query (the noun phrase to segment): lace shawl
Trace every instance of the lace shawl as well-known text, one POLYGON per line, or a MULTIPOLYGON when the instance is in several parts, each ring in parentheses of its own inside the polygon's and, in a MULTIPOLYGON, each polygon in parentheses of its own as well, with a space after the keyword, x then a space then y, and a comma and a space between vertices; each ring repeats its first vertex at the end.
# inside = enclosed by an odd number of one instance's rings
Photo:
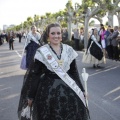
MULTIPOLYGON (((65 44, 61 44, 63 45, 63 50, 61 54, 61 59, 60 60, 63 60, 63 64, 61 66, 65 71, 66 72, 70 69, 70 65, 72 62, 78 55, 72 47, 65 44)), ((48 69, 53 72, 53 71, 50 66, 47 62, 43 57, 40 52, 40 47, 36 52, 34 59, 36 59, 43 63, 47 68, 48 69)), ((46 45, 43 46, 49 47, 48 48, 52 54, 53 57, 58 61, 59 60, 55 54, 53 52, 47 43, 46 45)))

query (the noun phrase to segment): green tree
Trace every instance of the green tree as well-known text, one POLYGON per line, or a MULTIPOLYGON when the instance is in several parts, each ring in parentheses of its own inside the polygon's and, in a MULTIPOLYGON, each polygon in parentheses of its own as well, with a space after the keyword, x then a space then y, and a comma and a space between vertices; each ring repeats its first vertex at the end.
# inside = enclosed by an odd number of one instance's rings
POLYGON ((120 0, 109 0, 109 2, 106 2, 108 13, 108 24, 112 26, 113 28, 113 17, 116 13, 117 15, 117 12, 120 12, 120 7, 119 6, 120 0))
POLYGON ((28 28, 28 21, 24 21, 23 26, 24 29, 28 28))
POLYGON ((37 28, 39 26, 39 22, 40 16, 35 14, 33 20, 34 18, 34 23, 36 26, 37 28))
POLYGON ((28 17, 27 20, 29 28, 31 25, 33 25, 33 21, 34 22, 32 17, 28 17))
POLYGON ((89 21, 89 26, 93 26, 95 23, 94 19, 93 21, 92 19, 90 23, 89 21))
POLYGON ((106 10, 105 1, 103 0, 82 0, 82 4, 78 6, 82 6, 80 7, 79 7, 81 12, 82 12, 81 16, 85 16, 83 17, 84 19, 84 47, 87 48, 88 38, 88 32, 89 20, 96 15, 102 13, 104 8, 104 10, 106 10))

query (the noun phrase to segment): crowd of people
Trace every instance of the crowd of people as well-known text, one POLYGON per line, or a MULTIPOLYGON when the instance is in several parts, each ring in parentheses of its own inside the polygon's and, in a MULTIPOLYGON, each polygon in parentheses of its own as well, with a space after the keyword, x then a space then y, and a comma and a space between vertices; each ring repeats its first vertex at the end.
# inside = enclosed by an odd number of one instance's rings
POLYGON ((0 44, 1 46, 4 42, 4 38, 5 39, 7 43, 8 41, 8 36, 4 31, 0 33, 0 44))
MULTIPOLYGON (((114 28, 113 28, 110 26, 109 25, 106 29, 103 24, 100 24, 100 29, 96 28, 91 28, 93 29, 89 32, 88 37, 88 42, 87 49, 84 55, 83 56, 83 60, 81 60, 85 63, 89 63, 93 64, 93 68, 100 67, 99 64, 102 63, 106 63, 106 58, 117 61, 120 61, 120 49, 119 51, 120 45, 120 28, 118 26, 114 26, 114 28), (96 53, 97 49, 99 53, 96 54, 102 53, 101 54, 103 53, 102 58, 102 59, 99 60, 95 55, 89 53, 93 52, 89 50, 93 49, 92 50, 94 49, 93 53, 96 53), (101 51, 100 53, 99 49, 100 47, 101 51), (94 44, 95 43, 97 44, 94 44)), ((82 28, 78 29, 75 29, 73 32, 73 39, 75 43, 75 50, 79 51, 79 46, 80 44, 84 44, 84 29, 82 28)))
POLYGON ((26 36, 25 32, 17 32, 11 31, 7 32, 3 31, 4 32, 0 33, 0 45, 3 45, 5 41, 9 44, 9 50, 14 50, 14 44, 15 38, 18 38, 19 40, 19 44, 21 42, 22 36, 25 40, 26 36))

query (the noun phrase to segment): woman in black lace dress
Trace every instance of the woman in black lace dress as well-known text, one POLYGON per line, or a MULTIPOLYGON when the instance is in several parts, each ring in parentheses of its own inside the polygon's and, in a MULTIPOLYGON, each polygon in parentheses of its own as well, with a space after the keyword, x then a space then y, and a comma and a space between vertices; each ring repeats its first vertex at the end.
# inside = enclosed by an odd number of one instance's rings
MULTIPOLYGON (((54 72, 53 71, 50 66, 43 57, 39 51, 40 47, 35 54, 33 65, 32 63, 30 70, 27 71, 27 74, 25 78, 27 82, 25 82, 21 92, 22 99, 19 105, 18 112, 20 112, 25 101, 25 99, 27 99, 28 105, 33 107, 32 115, 32 119, 35 120, 88 120, 88 114, 87 109, 85 105, 75 92, 54 72)), ((84 94, 84 89, 81 83, 77 69, 76 62, 75 58, 77 57, 77 53, 73 50, 73 48, 67 45, 61 43, 61 29, 60 25, 55 23, 56 24, 51 24, 46 28, 46 32, 47 38, 50 42, 49 44, 43 45, 48 48, 52 55, 53 56, 48 56, 48 59, 51 59, 51 57, 54 57, 65 72, 67 72, 69 76, 73 79, 82 91, 84 94)))

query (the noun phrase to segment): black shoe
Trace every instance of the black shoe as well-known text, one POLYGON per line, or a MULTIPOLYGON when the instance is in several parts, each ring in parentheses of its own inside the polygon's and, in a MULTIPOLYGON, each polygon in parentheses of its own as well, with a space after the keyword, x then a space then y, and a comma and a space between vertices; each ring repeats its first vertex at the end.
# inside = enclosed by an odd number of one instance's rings
POLYGON ((96 68, 95 64, 93 64, 93 68, 96 68))

